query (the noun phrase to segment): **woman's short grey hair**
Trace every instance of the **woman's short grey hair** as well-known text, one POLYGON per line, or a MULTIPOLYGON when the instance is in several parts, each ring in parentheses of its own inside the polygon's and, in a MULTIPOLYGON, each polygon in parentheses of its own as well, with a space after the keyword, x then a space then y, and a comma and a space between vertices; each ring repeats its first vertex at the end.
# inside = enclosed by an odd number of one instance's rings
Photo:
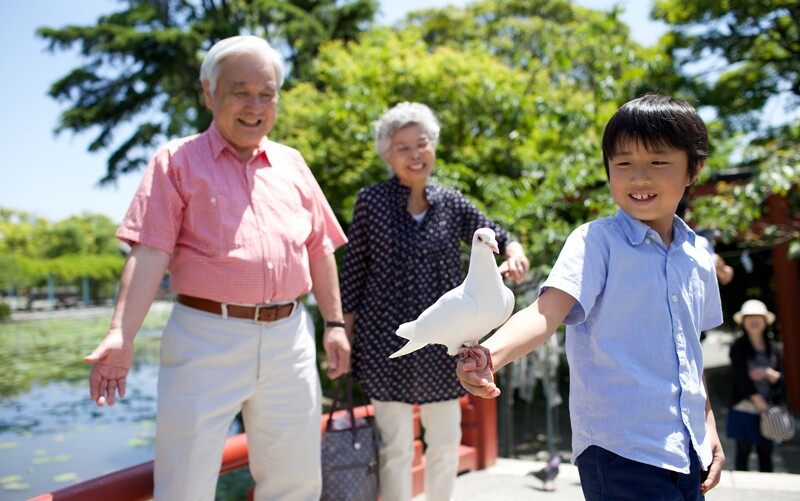
POLYGON ((414 125, 421 125, 436 147, 441 127, 433 111, 427 106, 421 103, 401 102, 386 112, 377 120, 373 124, 376 147, 379 154, 385 161, 393 137, 398 130, 414 125))
POLYGON ((200 71, 200 82, 208 80, 211 94, 215 91, 216 86, 219 75, 219 64, 227 57, 244 54, 256 54, 265 56, 273 64, 277 81, 278 88, 282 87, 284 80, 283 58, 265 39, 250 35, 234 36, 219 41, 213 45, 204 58, 200 71))

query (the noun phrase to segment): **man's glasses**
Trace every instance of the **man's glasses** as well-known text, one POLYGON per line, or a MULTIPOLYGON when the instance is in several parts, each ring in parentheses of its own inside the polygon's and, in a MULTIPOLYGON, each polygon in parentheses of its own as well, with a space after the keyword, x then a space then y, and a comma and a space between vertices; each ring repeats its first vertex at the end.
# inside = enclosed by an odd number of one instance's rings
POLYGON ((403 143, 398 144, 390 147, 390 151, 395 154, 402 156, 406 156, 410 154, 415 149, 420 152, 426 151, 432 145, 432 141, 428 138, 422 138, 413 146, 403 143))

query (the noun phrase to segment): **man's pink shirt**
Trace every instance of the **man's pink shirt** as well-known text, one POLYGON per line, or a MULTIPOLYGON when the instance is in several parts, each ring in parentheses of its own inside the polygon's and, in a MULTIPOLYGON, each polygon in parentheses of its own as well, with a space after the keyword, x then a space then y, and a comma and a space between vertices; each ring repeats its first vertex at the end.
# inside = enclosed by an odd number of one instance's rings
POLYGON ((298 151, 263 138, 255 156, 247 163, 243 162, 213 124, 204 133, 171 141, 159 149, 153 157, 116 236, 129 244, 136 243, 164 251, 171 255, 169 269, 171 286, 174 292, 228 303, 253 304, 294 300, 310 291, 311 281, 308 263, 331 254, 347 240, 315 178, 298 151))

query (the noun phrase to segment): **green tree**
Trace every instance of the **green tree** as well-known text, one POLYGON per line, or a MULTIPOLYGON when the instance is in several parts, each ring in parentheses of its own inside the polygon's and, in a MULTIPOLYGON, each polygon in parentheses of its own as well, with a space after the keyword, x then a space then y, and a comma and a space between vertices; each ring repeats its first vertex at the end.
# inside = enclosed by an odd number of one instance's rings
POLYGON ((669 24, 672 28, 663 41, 664 46, 673 56, 677 64, 689 78, 690 89, 704 105, 713 107, 718 111, 720 118, 732 126, 748 132, 758 127, 761 112, 768 100, 779 94, 787 94, 787 106, 795 110, 800 102, 800 5, 794 0, 772 0, 755 2, 748 0, 709 0, 697 1, 675 0, 656 0, 653 17, 669 24))
POLYGON ((747 184, 718 183, 716 194, 693 202, 693 212, 699 224, 720 229, 728 242, 738 238, 742 246, 763 246, 771 243, 791 241, 790 255, 800 257, 800 229, 791 224, 761 226, 762 231, 754 234, 752 225, 766 213, 765 199, 772 194, 786 196, 794 217, 800 214, 800 206, 796 183, 800 176, 800 123, 797 119, 800 101, 800 3, 790 0, 774 0, 755 2, 744 0, 656 0, 653 16, 671 25, 671 31, 662 38, 661 44, 672 56, 683 78, 672 82, 679 91, 690 94, 717 115, 723 127, 718 134, 738 146, 739 154, 725 158, 733 167, 753 174, 747 184), (771 99, 780 99, 789 118, 787 124, 769 124, 763 111, 771 99))
POLYGON ((42 27, 37 34, 48 41, 51 50, 66 49, 77 46, 86 62, 53 84, 48 92, 52 97, 70 105, 62 114, 56 132, 68 130, 78 133, 94 130, 98 132, 88 147, 89 151, 112 150, 107 162, 107 172, 100 183, 114 182, 119 175, 136 170, 146 164, 154 147, 168 138, 188 135, 206 129, 212 117, 203 105, 201 84, 197 79, 203 52, 220 39, 239 34, 252 33, 265 37, 287 57, 290 79, 302 79, 321 43, 330 39, 351 40, 372 22, 377 6, 376 0, 202 0, 129 0, 125 10, 101 16, 95 26, 42 27), (126 133, 132 129, 130 137, 115 142, 115 133, 126 133))
POLYGON ((23 291, 35 286, 43 286, 51 276, 60 284, 67 285, 85 277, 93 280, 95 292, 110 294, 122 268, 124 256, 115 237, 116 226, 110 218, 104 215, 92 214, 71 217, 53 224, 43 218, 35 218, 23 212, 0 208, 0 289, 14 288, 23 291))
MULTIPOLYGON (((466 26, 472 18, 504 19, 524 34, 532 25, 539 25, 539 45, 555 54, 564 34, 562 17, 522 16, 475 14, 471 9, 505 6, 506 2, 483 2, 462 11, 450 8, 441 13, 427 11, 411 16, 412 22, 395 29, 372 29, 355 42, 325 44, 310 73, 313 83, 299 84, 281 97, 281 114, 272 136, 301 150, 342 221, 348 221, 358 189, 388 177, 386 168, 375 152, 370 125, 383 111, 400 101, 422 101, 433 108, 443 124, 434 181, 460 190, 521 239, 545 272, 573 226, 613 210, 607 190, 600 152, 600 140, 605 123, 619 104, 616 99, 627 100, 626 89, 633 89, 649 70, 644 62, 632 70, 623 64, 641 51, 642 61, 648 53, 620 37, 622 47, 607 65, 592 60, 596 67, 617 66, 620 70, 612 76, 597 77, 596 70, 575 70, 574 62, 566 61, 561 66, 541 60, 541 53, 515 54, 516 60, 498 54, 499 40, 486 35, 482 25, 466 26), (596 88, 606 78, 617 79, 619 87, 596 88), (421 18, 435 18, 437 37, 431 36, 432 26, 421 18), (598 98, 614 89, 613 99, 598 98), (461 30, 460 40, 452 33, 461 30)), ((573 16, 572 29, 587 31, 580 43, 610 57, 616 52, 599 48, 609 43, 605 32, 613 30, 615 19, 597 15, 598 23, 606 27, 595 32, 584 27, 580 15, 573 16)), ((492 27, 499 37, 508 29, 498 24, 492 27)))

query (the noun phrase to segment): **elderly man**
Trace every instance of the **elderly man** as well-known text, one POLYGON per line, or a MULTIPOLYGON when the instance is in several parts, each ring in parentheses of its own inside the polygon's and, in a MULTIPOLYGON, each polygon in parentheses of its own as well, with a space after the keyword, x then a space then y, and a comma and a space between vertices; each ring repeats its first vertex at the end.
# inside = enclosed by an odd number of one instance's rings
POLYGON ((211 47, 199 72, 206 104, 213 112, 213 124, 202 134, 171 141, 155 153, 116 237, 132 245, 121 279, 118 300, 107 336, 85 360, 91 364, 90 395, 101 406, 123 396, 134 353, 133 340, 167 270, 177 299, 162 339, 156 429, 155 500, 214 500, 222 451, 231 422, 241 410, 248 439, 251 472, 256 481, 256 499, 318 500, 320 495, 319 454, 321 399, 313 324, 298 298, 312 291, 325 322, 323 342, 332 379, 350 370, 350 346, 344 331, 334 250, 347 241, 321 190, 299 152, 265 138, 276 120, 278 96, 283 80, 282 58, 263 38, 247 36, 224 39, 211 47))

